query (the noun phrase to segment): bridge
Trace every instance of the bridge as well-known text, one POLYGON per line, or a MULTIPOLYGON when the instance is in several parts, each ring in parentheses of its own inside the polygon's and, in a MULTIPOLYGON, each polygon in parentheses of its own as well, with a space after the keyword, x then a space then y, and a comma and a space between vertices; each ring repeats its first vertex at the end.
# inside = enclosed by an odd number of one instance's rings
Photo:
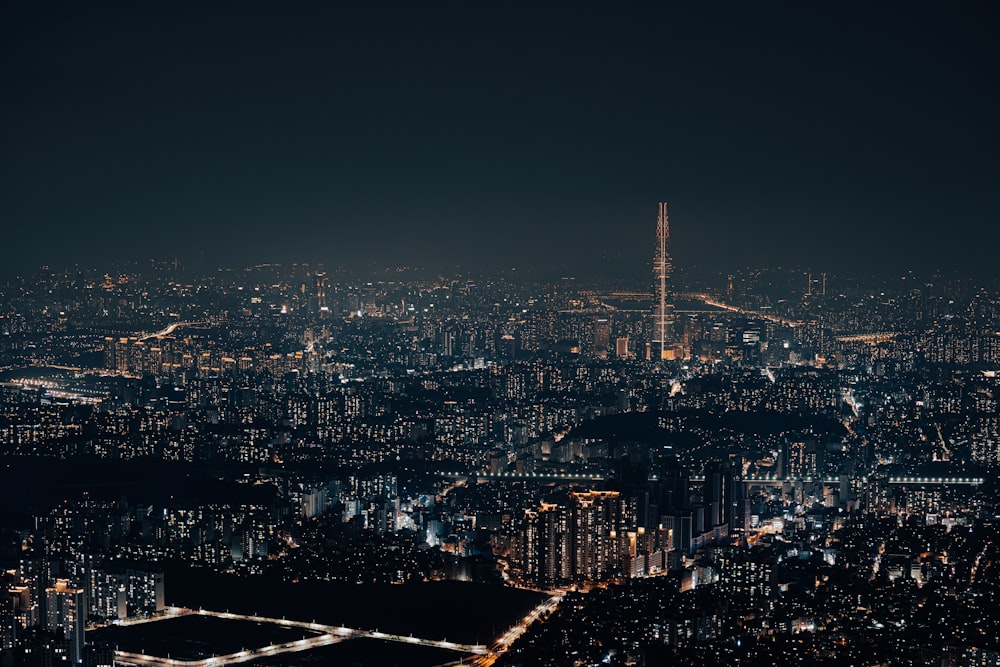
POLYGON ((536 472, 517 473, 513 472, 498 472, 494 473, 478 472, 454 472, 438 471, 437 476, 448 479, 466 479, 472 477, 479 479, 507 481, 605 481, 611 478, 611 474, 602 472, 584 473, 536 472))
MULTIPOLYGON (((575 473, 549 472, 499 472, 495 473, 473 472, 460 473, 439 471, 438 476, 449 479, 463 479, 472 478, 501 481, 522 481, 603 482, 613 479, 611 472, 575 473)), ((951 485, 980 486, 986 481, 983 477, 950 475, 941 476, 889 476, 886 483, 894 485, 951 485)), ((819 483, 827 485, 836 485, 840 483, 840 477, 790 477, 767 476, 761 477, 744 478, 740 481, 745 485, 780 485, 786 483, 819 483)), ((704 481, 704 477, 689 477, 689 482, 699 483, 704 481)), ((658 476, 652 474, 648 481, 658 481, 658 476)))
POLYGON ((793 320, 770 313, 745 309, 737 306, 719 301, 710 295, 701 293, 693 293, 684 295, 690 298, 702 301, 706 304, 723 310, 770 321, 790 327, 796 327, 801 326, 804 322, 797 320, 793 320))
MULTIPOLYGON (((984 483, 984 478, 980 477, 936 476, 890 476, 886 480, 889 485, 959 485, 978 486, 984 483)), ((840 483, 840 477, 803 477, 799 478, 787 477, 763 477, 761 478, 746 478, 741 481, 747 485, 775 485, 798 482, 807 483, 820 483, 826 485, 835 485, 840 483)), ((691 478, 691 481, 696 481, 696 478, 691 478)))
POLYGON ((207 326, 211 323, 203 321, 179 321, 171 324, 159 331, 142 335, 138 338, 141 342, 152 338, 161 338, 169 335, 178 328, 192 326, 207 326))
POLYGON ((985 479, 981 477, 927 477, 923 476, 901 477, 888 477, 888 484, 907 485, 967 485, 978 486, 984 483, 985 479))
POLYGON ((136 667, 219 667, 223 665, 244 663, 285 653, 303 651, 355 638, 365 638, 440 648, 476 656, 471 664, 488 667, 522 635, 529 626, 557 608, 563 598, 564 590, 548 591, 549 596, 496 639, 492 645, 454 643, 446 640, 435 640, 339 626, 234 613, 176 607, 168 607, 166 614, 150 618, 125 621, 121 624, 129 625, 152 622, 193 614, 228 619, 249 621, 298 628, 321 634, 295 641, 239 651, 233 653, 187 661, 141 653, 115 650, 116 663, 136 667))
MULTIPOLYGON (((627 301, 650 301, 654 298, 654 294, 650 292, 620 291, 612 291, 599 293, 595 295, 598 299, 609 299, 627 301)), ((592 292, 587 295, 593 295, 592 292)))
MULTIPOLYGON (((166 615, 143 620, 138 622, 154 622, 187 615, 211 616, 224 619, 249 621, 304 629, 319 635, 286 643, 269 645, 252 649, 245 649, 233 653, 192 660, 180 660, 173 658, 116 650, 115 654, 117 663, 126 665, 160 667, 217 667, 224 665, 243 663, 284 653, 297 652, 337 643, 349 639, 366 638, 440 648, 462 653, 483 656, 490 654, 490 648, 481 644, 468 644, 406 636, 372 630, 364 630, 342 626, 333 626, 324 624, 208 610, 170 607, 166 615)), ((549 600, 533 610, 526 618, 537 618, 549 600)))
MULTIPOLYGON (((802 321, 787 318, 771 313, 746 309, 735 305, 722 302, 712 295, 701 292, 674 293, 674 301, 699 301, 715 310, 675 310, 679 313, 702 314, 715 314, 724 311, 755 318, 767 320, 793 328, 804 325, 802 321)), ((586 291, 580 294, 590 297, 600 304, 602 308, 616 310, 630 310, 613 306, 606 302, 611 301, 627 302, 632 301, 640 302, 653 300, 655 294, 647 292, 619 291, 602 292, 586 291)), ((559 311, 565 313, 600 312, 594 309, 569 310, 559 311)), ((630 312, 645 311, 649 309, 644 307, 630 312)))

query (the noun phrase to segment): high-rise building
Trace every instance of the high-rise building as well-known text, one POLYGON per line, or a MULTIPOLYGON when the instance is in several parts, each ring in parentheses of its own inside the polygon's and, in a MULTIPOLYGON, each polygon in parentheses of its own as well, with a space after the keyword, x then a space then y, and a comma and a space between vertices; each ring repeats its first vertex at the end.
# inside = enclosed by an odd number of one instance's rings
POLYGON ((634 503, 629 506, 617 491, 570 492, 568 506, 544 503, 538 509, 526 511, 520 542, 520 569, 525 579, 543 587, 561 585, 567 582, 590 582, 605 581, 624 572, 629 556, 635 556, 637 532, 634 523, 634 503))
POLYGON ((46 624, 50 632, 62 631, 69 645, 69 655, 71 663, 76 663, 82 659, 86 610, 83 590, 70 587, 67 579, 57 579, 55 586, 46 589, 46 624))
POLYGON ((605 317, 597 317, 594 323, 593 330, 593 355, 599 358, 606 358, 610 349, 612 329, 611 321, 605 317))
POLYGON ((22 635, 24 630, 36 625, 38 609, 32 602, 31 588, 25 585, 18 585, 9 588, 5 597, 0 598, 0 648, 10 648, 22 635))
POLYGON ((668 251, 669 227, 667 204, 662 202, 659 205, 656 235, 657 242, 653 261, 654 289, 652 340, 652 355, 660 360, 674 358, 672 334, 674 319, 670 281, 672 265, 668 251))
POLYGON ((521 561, 524 577, 542 587, 558 586, 571 577, 571 557, 570 534, 566 522, 567 516, 565 511, 557 505, 543 503, 539 509, 526 511, 524 530, 522 534, 521 561))
POLYGON ((621 358, 627 358, 631 356, 631 353, 629 345, 629 337, 627 336, 616 338, 616 357, 621 358))
POLYGON ((719 526, 730 523, 739 508, 740 492, 740 484, 736 477, 732 466, 727 463, 712 461, 707 464, 704 470, 703 501, 708 513, 706 519, 710 527, 719 526))
POLYGON ((614 491, 570 492, 570 526, 572 533, 573 556, 572 563, 575 580, 592 581, 602 581, 615 574, 621 567, 621 549, 617 537, 624 534, 622 500, 619 493, 614 491))
POLYGON ((319 271, 315 273, 316 283, 316 309, 322 317, 329 313, 329 307, 327 303, 326 296, 327 289, 329 284, 325 272, 319 271))

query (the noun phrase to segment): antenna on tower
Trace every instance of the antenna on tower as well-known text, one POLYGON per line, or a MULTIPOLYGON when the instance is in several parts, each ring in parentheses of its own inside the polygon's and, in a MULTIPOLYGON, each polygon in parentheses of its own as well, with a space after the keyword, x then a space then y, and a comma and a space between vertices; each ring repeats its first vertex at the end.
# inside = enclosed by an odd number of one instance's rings
POLYGON ((655 285, 653 344, 659 343, 659 359, 663 361, 667 356, 668 339, 672 325, 672 306, 669 296, 669 281, 671 270, 671 264, 668 252, 669 228, 668 206, 666 202, 661 202, 659 206, 656 235, 657 241, 653 265, 655 285))

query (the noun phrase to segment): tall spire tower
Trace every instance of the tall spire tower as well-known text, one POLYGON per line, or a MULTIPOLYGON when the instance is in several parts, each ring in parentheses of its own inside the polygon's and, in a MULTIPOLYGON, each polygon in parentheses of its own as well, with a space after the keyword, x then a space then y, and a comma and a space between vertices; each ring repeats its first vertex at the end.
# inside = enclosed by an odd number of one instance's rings
POLYGON ((667 202, 660 202, 656 233, 657 241, 653 264, 654 281, 653 328, 653 348, 659 355, 659 359, 663 360, 672 356, 673 305, 670 290, 670 275, 673 267, 668 253, 669 225, 667 202))

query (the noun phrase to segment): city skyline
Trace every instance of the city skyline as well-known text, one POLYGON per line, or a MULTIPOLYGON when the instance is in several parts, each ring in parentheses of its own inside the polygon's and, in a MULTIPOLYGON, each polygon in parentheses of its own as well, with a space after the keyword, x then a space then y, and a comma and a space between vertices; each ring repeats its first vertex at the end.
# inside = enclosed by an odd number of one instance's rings
POLYGON ((30 6, 13 7, 4 26, 5 86, 14 102, 2 110, 6 149, 2 163, 8 271, 154 257, 210 266, 302 261, 332 265, 512 266, 641 276, 650 201, 670 200, 676 221, 672 254, 680 265, 725 271, 735 266, 812 265, 831 271, 886 274, 927 268, 990 275, 991 247, 998 242, 992 201, 996 170, 995 87, 989 85, 991 19, 975 7, 833 9, 799 7, 639 8, 613 13, 512 7, 505 11, 455 6, 273 9, 248 5, 232 10, 141 9, 123 4, 45 12, 30 6))
POLYGON ((443 3, 110 3, 15 3, 0 9, 0 143, 0 667, 198 667, 324 664, 505 667, 581 665, 1000 666, 1000 275, 996 271, 998 158, 995 15, 989 5, 666 3, 613 6, 443 3))
POLYGON ((818 663, 858 657, 858 664, 925 664, 927 652, 961 666, 995 662, 999 653, 997 488, 1000 459, 996 398, 1000 389, 1000 297, 964 279, 868 281, 776 270, 738 273, 697 290, 675 286, 666 203, 642 244, 655 269, 639 290, 590 280, 519 280, 520 272, 477 278, 421 277, 407 271, 371 281, 309 265, 261 265, 249 270, 189 272, 173 263, 122 273, 44 271, 11 279, 0 290, 0 594, 0 662, 31 664, 32 655, 66 665, 293 664, 300 658, 338 664, 361 652, 373 663, 435 664, 462 659, 476 665, 564 664, 568 653, 592 664, 666 660, 682 665, 785 664, 790 651, 807 646, 818 663), (595 624, 615 629, 595 645, 595 624))

